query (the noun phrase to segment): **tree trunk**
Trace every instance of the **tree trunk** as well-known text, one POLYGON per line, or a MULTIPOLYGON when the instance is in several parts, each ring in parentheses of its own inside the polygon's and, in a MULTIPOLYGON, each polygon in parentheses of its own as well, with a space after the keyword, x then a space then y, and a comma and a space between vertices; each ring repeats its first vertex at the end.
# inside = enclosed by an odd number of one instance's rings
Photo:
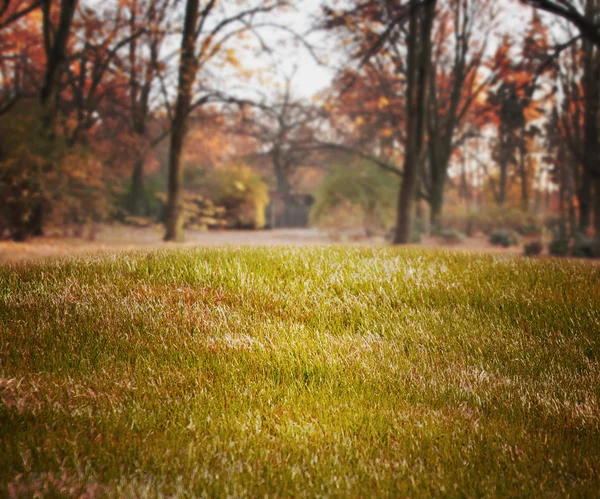
POLYGON ((279 152, 276 148, 271 154, 277 188, 277 191, 281 198, 282 206, 282 210, 278 218, 275 223, 277 227, 288 227, 292 218, 291 213, 293 209, 290 193, 291 193, 291 188, 280 159, 279 152))
POLYGON ((524 126, 521 132, 520 149, 520 159, 519 163, 521 186, 521 205, 522 211, 527 212, 529 209, 529 203, 528 184, 526 158, 526 142, 525 131, 524 126))
POLYGON ((147 216, 147 209, 144 188, 144 174, 143 170, 144 166, 144 160, 141 158, 136 160, 132 174, 131 181, 131 187, 129 203, 129 210, 132 215, 137 216, 147 216))
POLYGON ((571 168, 565 168, 566 180, 566 190, 568 210, 568 215, 570 231, 570 235, 574 236, 577 230, 577 220, 574 201, 575 194, 574 189, 574 185, 573 172, 571 168))
POLYGON ((500 166, 500 173, 499 186, 497 196, 497 204, 500 206, 504 205, 506 200, 507 182, 508 165, 508 161, 502 161, 499 166, 500 166))
POLYGON ((582 176, 582 182, 578 193, 579 209, 579 221, 578 228, 579 232, 585 234, 590 226, 591 220, 591 203, 592 199, 591 184, 591 179, 585 169, 582 176))
MULTIPOLYGON (((600 177, 600 84, 600 49, 596 47, 588 40, 584 40, 582 48, 584 56, 583 63, 584 67, 582 81, 585 93, 583 135, 583 155, 584 161, 583 168, 582 195, 580 199, 580 228, 582 232, 588 228, 590 223, 590 213, 592 205, 592 184, 596 185, 597 181, 600 177)), ((598 13, 598 6, 596 0, 587 0, 585 6, 586 17, 593 20, 598 13)), ((596 202, 593 206, 596 215, 596 202)), ((598 195, 597 189, 594 194, 598 195)), ((599 226, 595 223, 595 227, 599 226)))
POLYGON ((594 228, 595 232, 594 237, 594 257, 600 258, 600 176, 594 180, 594 228))
MULTIPOLYGON (((43 20, 44 40, 47 60, 44 81, 40 93, 40 100, 43 106, 54 106, 56 92, 60 82, 61 66, 65 58, 65 52, 70 32, 74 14, 77 4, 77 0, 61 0, 61 8, 58 28, 55 33, 50 18, 51 0, 45 0, 43 4, 43 20)), ((49 117, 54 118, 53 113, 49 117)))
POLYGON ((431 185, 430 198, 430 235, 438 235, 441 230, 441 216, 443 204, 445 183, 443 180, 439 180, 431 185))
POLYGON ((174 112, 170 141, 168 176, 168 195, 165 224, 166 228, 165 241, 175 241, 183 239, 183 231, 181 215, 181 187, 183 175, 181 160, 182 149, 186 131, 187 120, 197 68, 197 61, 195 56, 196 34, 196 28, 199 4, 199 0, 187 0, 181 49, 181 58, 179 68, 178 95, 174 112))
POLYGON ((397 208, 397 224, 393 244, 405 244, 410 242, 417 181, 423 157, 425 140, 425 128, 427 116, 428 78, 431 65, 431 32, 435 10, 435 0, 422 7, 413 9, 410 15, 407 45, 408 52, 407 71, 407 126, 404 168, 397 208))

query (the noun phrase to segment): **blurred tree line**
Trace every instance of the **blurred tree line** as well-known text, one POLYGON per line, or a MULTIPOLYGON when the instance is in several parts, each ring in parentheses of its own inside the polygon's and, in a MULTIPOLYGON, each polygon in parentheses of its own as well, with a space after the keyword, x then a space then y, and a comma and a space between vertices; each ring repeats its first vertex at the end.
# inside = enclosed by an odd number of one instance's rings
POLYGON ((294 212, 300 195, 313 195, 312 224, 364 227, 366 234, 386 233, 397 245, 418 240, 423 231, 456 240, 456 231, 471 234, 502 229, 529 235, 553 230, 555 251, 600 239, 600 0, 527 0, 502 3, 485 0, 409 0, 390 2, 354 0, 341 4, 324 0, 312 24, 335 50, 335 75, 330 86, 311 101, 293 96, 294 73, 286 75, 279 86, 264 84, 263 92, 251 95, 235 89, 262 76, 253 61, 267 59, 278 48, 263 33, 289 33, 306 56, 320 58, 317 48, 281 20, 286 12, 303 9, 300 0, 245 0, 233 4, 208 0, 114 0, 100 4, 79 0, 2 0, 0 7, 0 232, 18 241, 41 234, 50 226, 79 231, 81 226, 94 227, 110 219, 143 226, 156 220, 165 224, 165 240, 181 239, 184 228, 264 227, 271 194, 281 201, 280 212, 294 212))

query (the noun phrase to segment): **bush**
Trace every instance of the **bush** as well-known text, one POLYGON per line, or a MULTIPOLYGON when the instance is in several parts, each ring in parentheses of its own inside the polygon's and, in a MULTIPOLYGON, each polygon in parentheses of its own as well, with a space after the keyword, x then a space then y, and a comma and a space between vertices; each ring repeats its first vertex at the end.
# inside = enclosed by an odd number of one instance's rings
MULTIPOLYGON (((247 164, 236 164, 222 167, 209 172, 202 181, 201 189, 206 198, 224 210, 223 217, 226 221, 226 226, 230 228, 248 228, 259 229, 264 227, 266 222, 265 215, 265 210, 269 202, 268 186, 257 173, 255 173, 247 164)), ((210 221, 199 221, 200 225, 204 225, 210 221)))
POLYGON ((524 225, 518 229, 519 234, 526 236, 534 236, 541 235, 543 231, 543 225, 540 223, 534 223, 532 224, 528 224, 524 225))
POLYGON ((581 233, 576 233, 574 237, 569 237, 563 225, 559 224, 558 228, 553 231, 553 239, 549 245, 549 251, 552 256, 571 256, 585 258, 594 258, 596 255, 596 242, 592 239, 581 233))
POLYGON ((0 118, 0 136, 2 140, 0 155, 0 215, 1 223, 13 239, 21 240, 38 233, 48 224, 62 226, 64 232, 74 225, 79 233, 84 224, 93 225, 103 220, 112 208, 117 196, 113 174, 104 163, 98 160, 90 149, 82 146, 68 147, 64 138, 58 133, 51 137, 42 120, 44 110, 40 104, 24 100, 0 118))
POLYGON ((410 243, 412 243, 417 244, 422 242, 422 234, 424 233, 417 228, 413 228, 411 232, 410 243))
POLYGON ((413 231, 420 233, 418 234, 423 234, 428 232, 428 222, 424 219, 418 216, 414 218, 413 225, 413 231))
POLYGON ((311 208, 310 219, 311 223, 320 227, 335 231, 343 231, 361 229, 368 235, 379 233, 385 233, 394 223, 398 181, 395 176, 366 161, 362 161, 351 165, 333 165, 319 186, 315 194, 315 201, 311 208))
POLYGON ((500 245, 504 247, 508 247, 519 244, 520 240, 519 235, 515 231, 511 230, 504 229, 500 229, 495 231, 490 234, 490 243, 494 245, 500 245))
POLYGON ((443 239, 445 243, 455 244, 464 241, 465 235, 461 232, 451 228, 449 229, 444 229, 440 231, 439 236, 443 239))
POLYGON ((468 210, 461 208, 451 211, 449 210, 442 214, 442 223, 444 227, 452 228, 469 233, 481 232, 488 234, 499 229, 504 229, 511 230, 523 235, 536 235, 541 234, 542 228, 541 218, 535 214, 522 211, 518 209, 499 206, 486 206, 481 209, 472 209, 468 210))
POLYGON ((569 254, 569 238, 564 235, 560 235, 554 238, 550 243, 548 247, 550 254, 554 256, 565 256, 569 254))
POLYGON ((571 254, 576 257, 593 258, 595 253, 595 244, 594 240, 580 233, 576 233, 572 245, 571 254))
POLYGON ((543 247, 543 246, 539 241, 534 241, 529 243, 524 246, 524 254, 527 256, 536 256, 541 254, 543 247))

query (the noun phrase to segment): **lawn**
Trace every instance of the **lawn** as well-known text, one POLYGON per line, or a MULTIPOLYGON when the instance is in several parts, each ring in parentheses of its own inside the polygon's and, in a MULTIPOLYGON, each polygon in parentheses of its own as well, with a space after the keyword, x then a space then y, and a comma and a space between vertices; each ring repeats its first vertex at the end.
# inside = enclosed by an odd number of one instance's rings
POLYGON ((600 490, 600 267, 590 263, 418 249, 331 247, 234 248, 230 247, 117 253, 0 266, 0 495, 154 496, 159 495, 314 497, 318 496, 593 496, 600 490))

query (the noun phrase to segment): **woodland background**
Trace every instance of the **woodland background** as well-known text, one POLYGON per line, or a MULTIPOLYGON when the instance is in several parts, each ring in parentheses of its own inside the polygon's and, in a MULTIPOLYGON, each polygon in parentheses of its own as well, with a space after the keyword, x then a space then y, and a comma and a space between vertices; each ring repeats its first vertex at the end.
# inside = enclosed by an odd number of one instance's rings
POLYGON ((600 229, 600 0, 536 0, 499 2, 488 0, 331 1, 315 5, 299 0, 185 0, 1 0, 0 5, 0 236, 18 241, 54 233, 91 237, 107 222, 141 226, 164 223, 166 240, 182 240, 184 231, 316 226, 337 233, 384 235, 395 244, 418 242, 426 232, 452 242, 477 233, 504 247, 526 241, 527 253, 539 253, 545 243, 553 255, 598 256, 600 229), (297 84, 310 78, 305 60, 329 70, 333 79, 312 97, 297 84))

